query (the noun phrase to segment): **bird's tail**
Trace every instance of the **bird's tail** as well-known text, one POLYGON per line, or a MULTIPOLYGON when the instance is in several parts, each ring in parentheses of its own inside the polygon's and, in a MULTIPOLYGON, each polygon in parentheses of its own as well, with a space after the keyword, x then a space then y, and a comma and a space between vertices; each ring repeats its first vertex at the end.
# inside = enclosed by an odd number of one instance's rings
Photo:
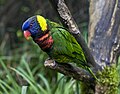
POLYGON ((92 76, 97 80, 99 79, 96 77, 96 76, 88 66, 87 69, 92 76))

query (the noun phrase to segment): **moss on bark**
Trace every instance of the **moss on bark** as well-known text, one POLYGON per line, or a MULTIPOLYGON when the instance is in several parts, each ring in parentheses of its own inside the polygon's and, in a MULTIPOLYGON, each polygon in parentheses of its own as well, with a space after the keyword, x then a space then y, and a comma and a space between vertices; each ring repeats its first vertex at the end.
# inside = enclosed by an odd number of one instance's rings
POLYGON ((97 83, 95 87, 96 91, 95 89, 96 93, 94 94, 118 94, 118 90, 119 80, 118 69, 117 71, 116 65, 111 65, 113 66, 108 66, 104 68, 106 69, 102 70, 104 71, 98 72, 99 81, 97 83))

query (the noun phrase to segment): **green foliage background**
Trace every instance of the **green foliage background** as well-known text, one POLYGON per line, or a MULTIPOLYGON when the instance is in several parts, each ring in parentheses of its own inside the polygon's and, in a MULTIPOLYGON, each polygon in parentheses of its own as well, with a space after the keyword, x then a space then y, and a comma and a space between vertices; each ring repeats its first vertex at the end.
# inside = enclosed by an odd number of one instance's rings
MULTIPOLYGON (((54 21, 59 22, 59 21, 48 0, 0 0, 0 94, 77 94, 81 93, 78 89, 81 87, 75 83, 77 82, 73 79, 65 76, 50 69, 44 67, 44 62, 46 58, 48 58, 47 54, 42 51, 41 50, 38 46, 31 41, 27 41, 23 36, 21 29, 21 26, 24 21, 29 17, 38 14, 40 14, 54 21)), ((83 34, 85 37, 87 43, 87 36, 88 16, 88 0, 66 0, 66 2, 81 31, 83 31, 83 34)), ((119 66, 118 69, 120 70, 119 66)), ((120 64, 120 59, 119 62, 120 64)))

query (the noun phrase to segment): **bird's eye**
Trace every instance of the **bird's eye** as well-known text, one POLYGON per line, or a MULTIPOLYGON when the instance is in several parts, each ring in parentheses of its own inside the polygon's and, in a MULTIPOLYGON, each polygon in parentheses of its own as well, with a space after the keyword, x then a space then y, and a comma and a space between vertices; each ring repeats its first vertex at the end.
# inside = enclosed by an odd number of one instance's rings
POLYGON ((31 22, 29 29, 30 28, 34 25, 32 23, 31 22))
POLYGON ((32 23, 29 25, 32 26, 32 23))
POLYGON ((28 28, 32 28, 33 24, 34 24, 34 20, 32 20, 30 24, 30 27, 28 28))

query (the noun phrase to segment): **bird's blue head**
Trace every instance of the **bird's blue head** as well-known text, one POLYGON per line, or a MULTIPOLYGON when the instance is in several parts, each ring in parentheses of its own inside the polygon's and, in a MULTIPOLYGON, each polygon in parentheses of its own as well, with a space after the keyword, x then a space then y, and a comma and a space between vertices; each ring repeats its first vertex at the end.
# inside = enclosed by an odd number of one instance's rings
POLYGON ((31 17, 26 20, 23 24, 22 27, 23 32, 24 30, 24 35, 26 39, 29 39, 30 36, 34 36, 38 33, 42 33, 41 34, 45 31, 47 30, 47 26, 46 19, 43 17, 39 15, 37 15, 32 17, 31 17))

